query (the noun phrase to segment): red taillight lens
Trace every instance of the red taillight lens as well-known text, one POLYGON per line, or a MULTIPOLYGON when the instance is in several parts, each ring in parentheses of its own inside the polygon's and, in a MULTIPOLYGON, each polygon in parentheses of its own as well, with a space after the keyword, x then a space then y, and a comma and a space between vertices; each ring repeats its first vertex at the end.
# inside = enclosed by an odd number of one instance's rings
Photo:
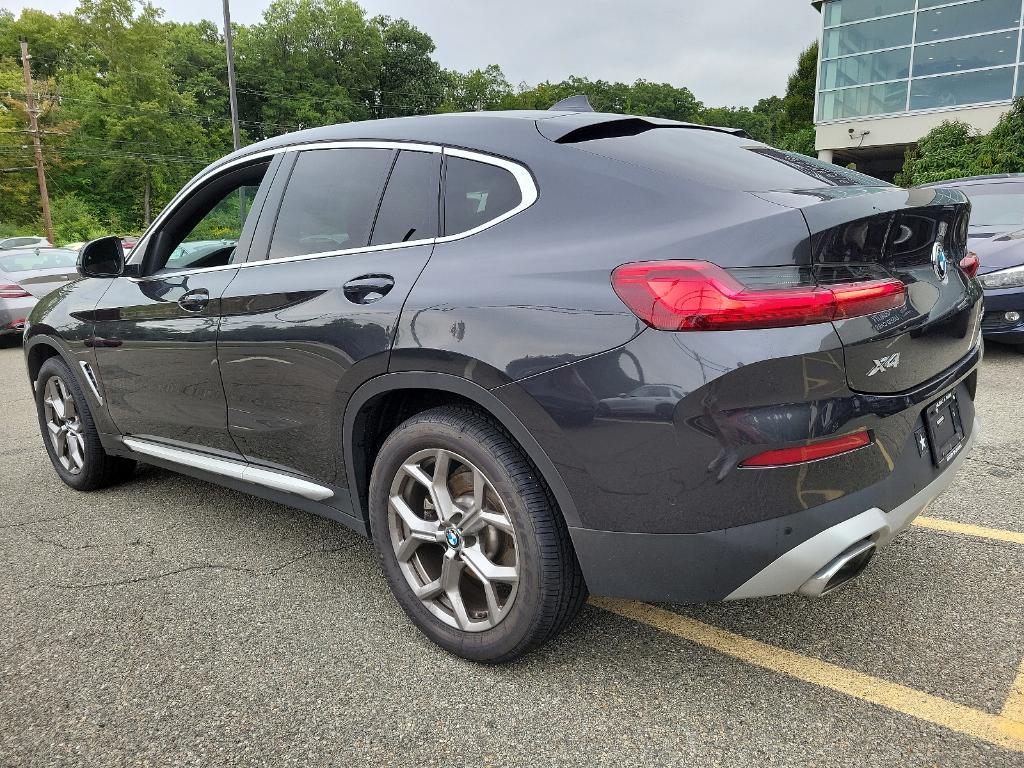
POLYGON ((868 431, 860 431, 837 438, 816 442, 800 447, 772 450, 754 456, 742 462, 740 466, 747 467, 758 467, 781 466, 802 463, 843 454, 867 446, 871 441, 868 431))
POLYGON ((900 307, 905 303, 905 287, 899 280, 890 279, 822 286, 806 286, 761 290, 750 290, 722 268, 703 261, 665 261, 625 264, 612 272, 612 285, 619 298, 643 321, 654 328, 671 331, 749 329, 794 326, 860 316, 900 307))
POLYGON ((14 284, 0 284, 0 299, 6 299, 29 298, 32 294, 24 290, 20 285, 14 284))
POLYGON ((977 275, 980 265, 980 261, 977 255, 973 252, 969 252, 959 262, 960 267, 969 278, 973 278, 977 275))

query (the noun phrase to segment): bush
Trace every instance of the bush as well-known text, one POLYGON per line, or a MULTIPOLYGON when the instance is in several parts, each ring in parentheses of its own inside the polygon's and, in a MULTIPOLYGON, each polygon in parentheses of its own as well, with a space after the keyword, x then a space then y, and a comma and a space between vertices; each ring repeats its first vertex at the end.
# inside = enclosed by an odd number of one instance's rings
POLYGON ((987 136, 978 135, 968 124, 958 121, 945 121, 923 137, 916 146, 907 151, 903 170, 894 178, 897 185, 908 186, 970 176, 998 173, 1024 172, 1024 99, 1018 99, 987 136))
MULTIPOLYGON (((51 199, 51 214, 54 230, 54 236, 57 244, 89 240, 109 234, 108 228, 102 221, 94 209, 74 194, 68 194, 51 199)), ((36 225, 40 232, 44 230, 41 220, 36 225)))

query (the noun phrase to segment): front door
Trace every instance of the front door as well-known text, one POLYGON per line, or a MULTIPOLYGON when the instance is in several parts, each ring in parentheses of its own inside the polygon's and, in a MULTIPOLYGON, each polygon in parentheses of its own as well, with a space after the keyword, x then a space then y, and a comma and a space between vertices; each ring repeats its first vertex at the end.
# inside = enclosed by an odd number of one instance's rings
POLYGON ((227 431, 225 399, 217 362, 216 347, 221 295, 246 257, 260 202, 266 194, 259 188, 268 175, 269 160, 242 167, 236 167, 200 185, 170 211, 134 250, 128 275, 114 279, 96 307, 94 333, 89 341, 95 349, 97 367, 110 417, 122 434, 148 438, 237 457, 238 451, 227 431))
MULTIPOLYGON (((348 397, 363 381, 385 372, 398 318, 407 295, 430 256, 438 227, 440 153, 378 146, 306 150, 296 153, 273 230, 267 233, 268 259, 247 264, 224 293, 219 345, 220 369, 227 397, 230 434, 246 458, 254 463, 297 472, 323 482, 344 486, 342 424, 348 397)), ((278 176, 286 175, 287 160, 278 176)))

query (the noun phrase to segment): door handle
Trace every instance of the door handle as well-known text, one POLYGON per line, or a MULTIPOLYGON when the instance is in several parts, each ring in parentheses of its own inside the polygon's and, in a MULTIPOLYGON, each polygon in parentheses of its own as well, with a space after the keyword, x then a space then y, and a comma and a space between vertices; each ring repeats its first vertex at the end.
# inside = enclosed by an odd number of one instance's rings
POLYGON ((346 282, 343 287, 344 296, 350 301, 359 304, 366 304, 374 302, 382 298, 393 289, 395 282, 393 277, 386 275, 364 275, 346 282))
POLYGON ((196 289, 187 293, 180 297, 177 303, 184 311, 195 313, 200 312, 206 308, 210 300, 209 292, 205 289, 196 289))

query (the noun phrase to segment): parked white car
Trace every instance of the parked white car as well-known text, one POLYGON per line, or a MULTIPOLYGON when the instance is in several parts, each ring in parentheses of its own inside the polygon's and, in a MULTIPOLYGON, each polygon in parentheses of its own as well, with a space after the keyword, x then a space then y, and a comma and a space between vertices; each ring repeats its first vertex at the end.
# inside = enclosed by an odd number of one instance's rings
POLYGON ((17 236, 0 239, 0 250, 41 247, 50 247, 51 245, 45 237, 37 236, 17 236))

